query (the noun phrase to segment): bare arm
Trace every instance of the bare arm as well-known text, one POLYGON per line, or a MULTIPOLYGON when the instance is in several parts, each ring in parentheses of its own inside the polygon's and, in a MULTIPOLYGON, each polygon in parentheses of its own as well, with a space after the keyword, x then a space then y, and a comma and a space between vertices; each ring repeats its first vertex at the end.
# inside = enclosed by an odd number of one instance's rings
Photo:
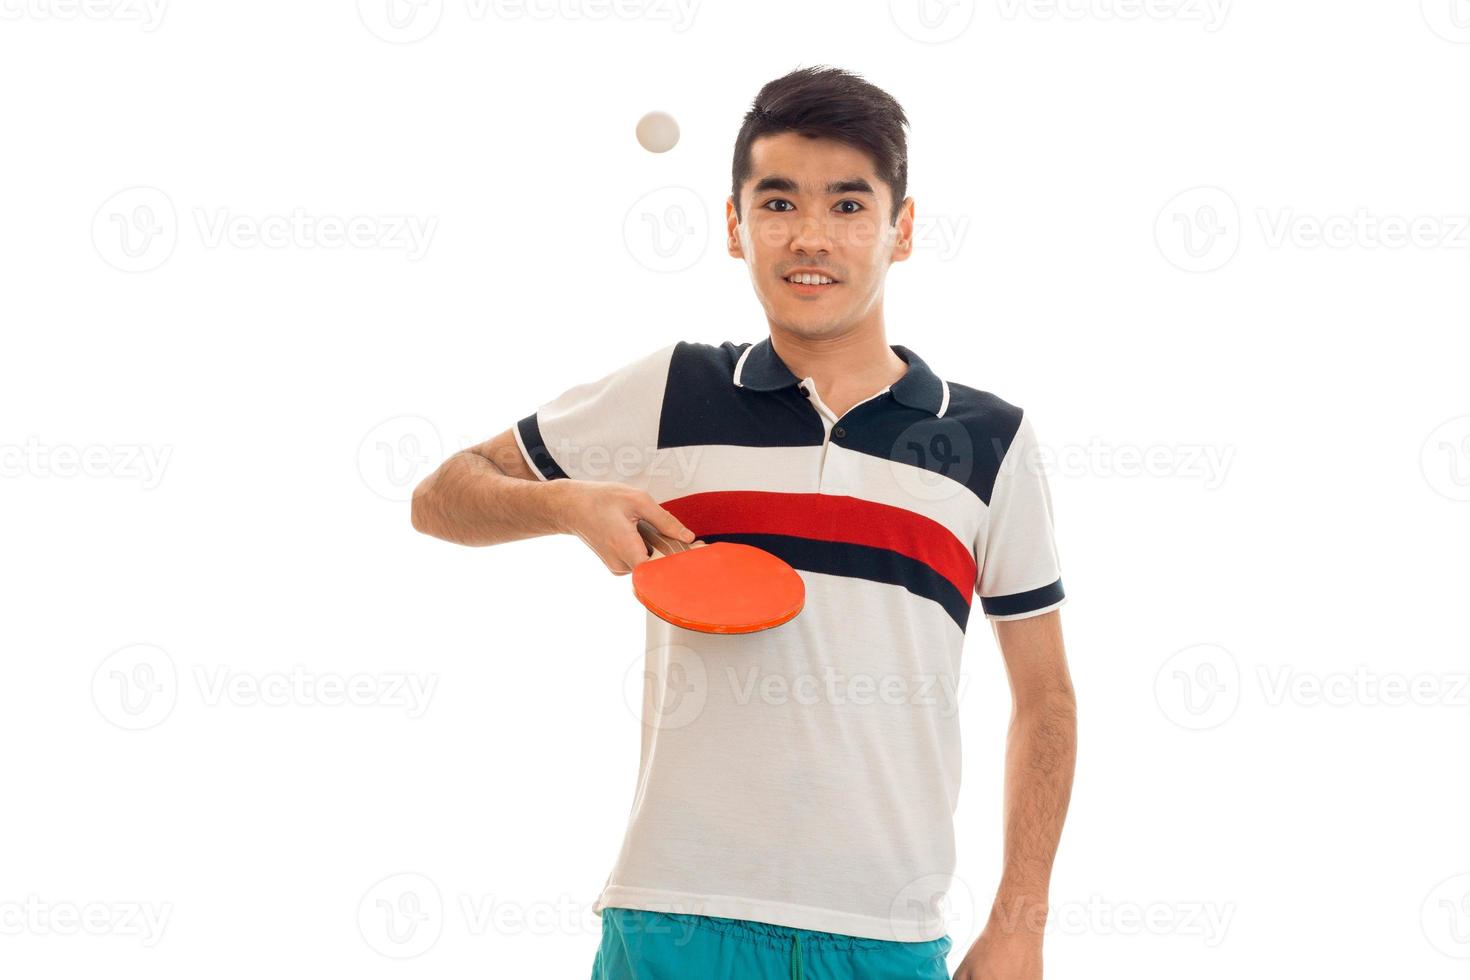
POLYGON ((644 491, 620 483, 566 479, 543 481, 528 467, 509 428, 488 441, 452 455, 416 487, 412 500, 412 524, 417 531, 460 545, 485 546, 554 533, 575 533, 594 550, 614 574, 626 574, 649 556, 635 523, 642 516, 664 533, 691 543, 695 535, 644 491))
POLYGON ((955 974, 955 980, 1040 980, 1042 973, 1042 937, 1047 914, 1050 876, 1070 798, 1076 755, 1076 701, 1067 666, 1058 611, 993 625, 1004 658, 1012 692, 1013 708, 1007 743, 1004 807, 1004 862, 1001 880, 986 926, 955 974))

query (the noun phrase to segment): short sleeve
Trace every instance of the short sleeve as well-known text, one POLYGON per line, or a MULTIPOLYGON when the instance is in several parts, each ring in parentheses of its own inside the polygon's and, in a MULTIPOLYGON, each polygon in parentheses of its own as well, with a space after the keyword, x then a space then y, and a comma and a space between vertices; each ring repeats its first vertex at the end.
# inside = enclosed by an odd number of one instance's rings
POLYGON ((985 615, 992 620, 1018 619, 1045 613, 1062 605, 1065 600, 1055 542, 1050 494, 1035 434, 1027 415, 1023 415, 996 477, 978 556, 980 563, 976 589, 985 615))
POLYGON ((656 453, 662 407, 675 343, 625 364, 600 379, 571 387, 513 425, 517 444, 531 469, 543 480, 566 478, 597 481, 637 483, 651 468, 656 453))

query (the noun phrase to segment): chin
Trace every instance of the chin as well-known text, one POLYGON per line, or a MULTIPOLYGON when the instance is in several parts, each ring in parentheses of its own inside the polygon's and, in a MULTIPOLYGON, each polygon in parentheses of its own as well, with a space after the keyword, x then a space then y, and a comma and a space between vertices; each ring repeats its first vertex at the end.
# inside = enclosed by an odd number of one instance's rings
POLYGON ((777 318, 777 323, 788 332, 809 340, 818 340, 841 332, 841 320, 829 316, 815 317, 799 316, 777 318))

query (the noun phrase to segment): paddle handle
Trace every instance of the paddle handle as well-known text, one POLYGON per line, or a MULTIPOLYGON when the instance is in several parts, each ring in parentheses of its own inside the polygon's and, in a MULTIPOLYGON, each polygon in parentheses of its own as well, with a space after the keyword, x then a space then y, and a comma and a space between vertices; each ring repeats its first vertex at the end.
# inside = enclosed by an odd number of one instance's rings
POLYGON ((637 522, 637 529, 649 548, 660 553, 665 556, 689 549, 691 545, 673 538, 668 537, 660 532, 647 520, 640 518, 637 522))

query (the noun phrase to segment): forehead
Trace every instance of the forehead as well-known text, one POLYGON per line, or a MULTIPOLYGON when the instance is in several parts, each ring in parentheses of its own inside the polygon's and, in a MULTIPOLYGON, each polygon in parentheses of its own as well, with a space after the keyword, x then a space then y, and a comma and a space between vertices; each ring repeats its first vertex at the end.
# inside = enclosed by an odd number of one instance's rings
POLYGON ((778 177, 794 181, 799 194, 825 194, 833 183, 866 181, 878 196, 886 196, 886 186, 877 176, 872 162, 867 153, 839 141, 823 138, 809 138, 793 131, 759 137, 751 146, 751 166, 750 175, 742 191, 748 191, 765 178, 778 177))

